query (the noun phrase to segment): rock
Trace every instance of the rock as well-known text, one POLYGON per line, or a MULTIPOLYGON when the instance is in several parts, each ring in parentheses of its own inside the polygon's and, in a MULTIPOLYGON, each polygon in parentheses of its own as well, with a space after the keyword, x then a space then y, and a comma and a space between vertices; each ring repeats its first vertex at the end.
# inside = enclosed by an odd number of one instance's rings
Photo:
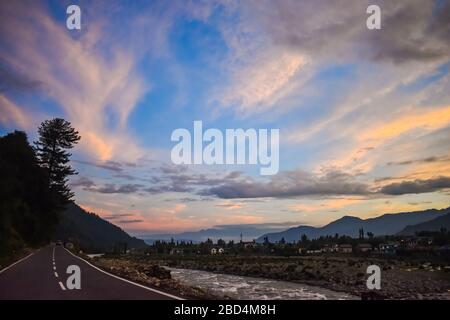
POLYGON ((143 272, 146 276, 153 277, 160 279, 171 279, 171 277, 170 270, 168 270, 164 268, 157 265, 151 265, 146 267, 140 272, 143 272))

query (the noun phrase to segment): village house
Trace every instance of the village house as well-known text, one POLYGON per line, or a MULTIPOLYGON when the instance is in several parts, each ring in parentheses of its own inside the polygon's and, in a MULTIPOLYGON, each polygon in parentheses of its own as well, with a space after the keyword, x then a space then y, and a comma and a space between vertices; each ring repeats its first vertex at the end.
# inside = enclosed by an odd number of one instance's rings
POLYGON ((184 250, 180 248, 172 248, 170 251, 170 255, 180 255, 184 254, 184 250))
POLYGON ((212 248, 211 251, 211 255, 222 254, 226 251, 222 248, 212 248))
POLYGON ((307 254, 319 254, 323 252, 322 249, 317 249, 313 250, 307 250, 307 254))
POLYGON ((250 241, 248 242, 241 242, 241 244, 242 244, 244 248, 251 248, 256 247, 256 245, 255 241, 250 241))
POLYGON ((338 252, 339 246, 336 244, 327 244, 322 248, 322 252, 325 253, 329 253, 338 252))
POLYGON ((352 253, 352 245, 350 244, 341 244, 340 246, 339 244, 338 250, 339 248, 339 252, 344 253, 352 253))
POLYGON ((395 243, 384 243, 379 245, 379 252, 382 254, 390 255, 394 255, 396 253, 396 249, 398 245, 395 243))
POLYGON ((367 243, 361 243, 363 244, 358 244, 357 247, 357 251, 362 252, 371 252, 372 250, 372 245, 367 243))

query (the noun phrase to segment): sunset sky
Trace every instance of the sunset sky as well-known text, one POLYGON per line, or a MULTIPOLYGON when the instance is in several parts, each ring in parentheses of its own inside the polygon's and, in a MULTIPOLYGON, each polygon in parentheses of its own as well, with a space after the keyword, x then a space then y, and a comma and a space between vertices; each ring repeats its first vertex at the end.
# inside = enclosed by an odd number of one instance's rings
POLYGON ((263 1, 178 1, 0 1, 0 135, 16 129, 26 131, 31 142, 35 139, 39 122, 54 117, 64 117, 79 131, 82 139, 73 151, 72 164, 79 173, 70 181, 78 204, 136 235, 193 230, 219 225, 282 223, 288 225, 305 224, 319 226, 346 215, 368 218, 384 213, 450 207, 450 0, 364 1, 352 0, 332 1, 263 1), (280 172, 273 176, 259 176, 259 165, 173 165, 170 158, 172 131, 179 128, 193 129, 193 120, 202 120, 204 128, 263 128, 280 130, 280 172), (66 29, 66 9, 69 4, 78 4, 82 10, 81 31, 66 29), (369 4, 379 4, 382 14, 382 30, 368 30, 366 9, 369 4))

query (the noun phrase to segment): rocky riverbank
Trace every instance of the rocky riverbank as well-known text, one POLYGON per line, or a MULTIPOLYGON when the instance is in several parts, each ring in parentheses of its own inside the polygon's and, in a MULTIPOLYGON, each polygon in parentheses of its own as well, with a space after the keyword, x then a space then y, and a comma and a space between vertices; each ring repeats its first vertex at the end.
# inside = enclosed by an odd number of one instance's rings
POLYGON ((104 270, 121 277, 144 285, 159 289, 172 294, 186 298, 193 299, 217 299, 217 297, 206 291, 196 288, 186 286, 177 281, 172 278, 169 270, 156 264, 132 259, 125 257, 115 256, 111 257, 105 256, 107 257, 96 257, 88 260, 104 270))
POLYGON ((388 299, 450 299, 450 269, 448 265, 415 261, 402 261, 398 260, 366 257, 318 256, 296 257, 255 257, 223 256, 219 257, 205 256, 190 257, 186 256, 127 256, 108 260, 117 264, 125 264, 131 270, 151 264, 186 269, 194 269, 220 273, 273 279, 297 282, 343 292, 361 297, 371 296, 366 287, 366 280, 368 276, 366 272, 367 266, 375 264, 381 267, 381 290, 377 291, 375 298, 388 299))

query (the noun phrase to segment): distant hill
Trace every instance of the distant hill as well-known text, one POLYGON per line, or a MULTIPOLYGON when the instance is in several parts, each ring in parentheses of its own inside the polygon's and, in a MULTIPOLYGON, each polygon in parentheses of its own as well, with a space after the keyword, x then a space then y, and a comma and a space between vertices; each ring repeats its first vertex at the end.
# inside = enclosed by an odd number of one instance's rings
POLYGON ((288 229, 282 232, 268 233, 258 238, 256 242, 263 242, 265 235, 272 242, 280 241, 283 237, 288 242, 298 241, 301 235, 304 234, 310 239, 322 236, 333 235, 337 233, 340 235, 345 235, 357 238, 359 229, 363 228, 365 233, 372 232, 375 236, 384 235, 391 235, 396 234, 408 226, 426 222, 450 213, 450 208, 440 210, 432 209, 423 211, 398 213, 392 214, 385 214, 376 218, 366 219, 361 219, 357 217, 349 216, 345 216, 322 227, 300 226, 288 229))
POLYGON ((141 238, 145 240, 147 244, 151 244, 157 240, 162 240, 169 241, 173 239, 176 241, 192 241, 195 243, 206 241, 208 238, 214 241, 221 239, 228 241, 232 240, 235 241, 239 241, 241 234, 244 241, 251 241, 256 238, 265 233, 282 231, 289 227, 296 225, 298 223, 288 222, 280 223, 245 224, 233 225, 218 225, 211 228, 194 231, 180 233, 166 234, 160 234, 142 235, 141 238))
POLYGON ((397 234, 401 235, 413 235, 417 232, 426 231, 440 231, 442 227, 443 228, 450 230, 450 213, 449 213, 442 216, 435 218, 435 219, 418 224, 405 227, 402 231, 397 234))
POLYGON ((79 243, 80 247, 85 250, 98 251, 112 251, 115 245, 121 243, 127 243, 127 248, 144 248, 146 245, 144 241, 129 235, 119 227, 101 218, 96 214, 87 212, 74 203, 70 203, 63 214, 62 218, 56 230, 55 239, 60 239, 65 241, 70 240, 79 243))

